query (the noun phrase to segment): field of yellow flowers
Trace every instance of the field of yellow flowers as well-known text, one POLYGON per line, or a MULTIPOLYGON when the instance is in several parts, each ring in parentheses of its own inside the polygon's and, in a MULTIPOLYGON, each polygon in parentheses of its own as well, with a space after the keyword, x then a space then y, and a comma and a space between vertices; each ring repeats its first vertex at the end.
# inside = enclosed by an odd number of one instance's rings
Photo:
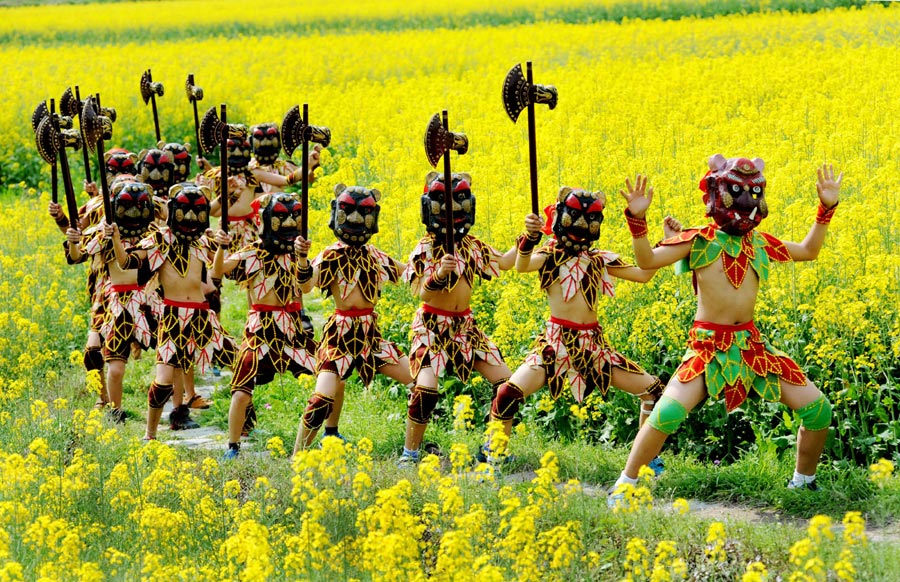
MULTIPOLYGON (((900 451, 900 270, 897 181, 900 176, 900 127, 895 114, 900 85, 900 6, 872 2, 742 1, 606 0, 456 2, 451 6, 415 1, 312 3, 195 0, 0 8, 0 70, 6 87, 0 114, 0 457, 0 581, 131 580, 879 580, 897 569, 898 550, 866 542, 861 514, 847 511, 840 526, 818 515, 805 531, 702 523, 685 514, 685 502, 655 504, 646 482, 612 513, 578 481, 597 476, 590 463, 529 450, 540 466, 533 481, 504 486, 468 477, 469 446, 448 447, 452 468, 440 471, 436 458, 426 459, 415 473, 397 473, 387 452, 402 436, 402 414, 389 426, 395 437, 361 439, 347 449, 332 441, 291 461, 263 458, 223 467, 212 457, 137 442, 136 429, 116 430, 96 413, 84 413, 83 373, 69 358, 81 349, 86 330, 84 272, 64 265, 60 235, 46 214, 50 173, 36 155, 29 119, 36 104, 78 84, 83 95, 98 92, 119 113, 111 145, 137 150, 154 145, 153 115, 139 95, 139 75, 149 67, 166 92, 157 102, 164 140, 194 143, 192 111, 181 87, 190 72, 206 94, 200 109, 227 102, 230 122, 277 122, 294 104, 309 103, 312 124, 330 126, 333 138, 311 193, 310 230, 315 252, 334 240, 326 224, 334 184, 377 186, 384 194, 376 245, 402 260, 422 234, 418 203, 428 166, 421 142, 430 115, 447 108, 452 129, 469 135, 470 152, 453 160, 455 170, 471 172, 479 209, 473 234, 504 250, 511 246, 529 209, 527 129, 507 118, 499 95, 505 74, 516 63, 533 61, 536 82, 558 87, 559 106, 538 111, 539 184, 543 206, 565 185, 604 190, 609 200, 600 246, 631 257, 618 191, 630 175, 647 174, 658 195, 648 218, 652 226, 669 213, 690 226, 704 221, 698 184, 710 155, 761 157, 766 161, 770 214, 762 228, 786 240, 802 240, 814 218, 816 166, 830 162, 846 174, 841 202, 822 253, 814 264, 776 266, 760 298, 756 320, 773 342, 792 355, 836 404, 823 472, 854 475, 845 506, 864 498, 888 520, 900 516, 900 485, 893 469, 900 451)), ((621 283, 598 315, 612 343, 652 372, 667 378, 680 360, 694 302, 689 280, 666 270, 645 285, 621 283)), ((756 450, 764 462, 790 451, 796 420, 777 407, 754 407, 728 416, 717 406, 707 406, 669 444, 693 459, 734 461, 738 450, 756 450)), ((560 436, 586 442, 628 444, 635 433, 636 404, 624 396, 592 397, 581 407, 538 394, 522 414, 552 444, 560 436)), ((477 288, 473 307, 481 325, 500 345, 512 367, 520 363, 547 312, 533 276, 509 274, 477 288)), ((384 332, 404 345, 416 303, 405 288, 388 288, 379 306, 384 332)), ((447 411, 457 394, 473 397, 479 420, 487 408, 488 384, 448 385, 447 411)), ((278 458, 296 425, 296 410, 286 410, 266 449, 278 458)), ((479 435, 438 425, 439 440, 478 442, 479 435)), ((592 459, 619 468, 621 459, 584 444, 592 459)), ((291 406, 301 406, 307 395, 293 384, 291 406)), ((80 158, 73 155, 73 178, 81 180, 80 158)), ((237 334, 242 323, 236 315, 225 323, 237 334)), ((402 413, 403 399, 386 402, 402 413)))

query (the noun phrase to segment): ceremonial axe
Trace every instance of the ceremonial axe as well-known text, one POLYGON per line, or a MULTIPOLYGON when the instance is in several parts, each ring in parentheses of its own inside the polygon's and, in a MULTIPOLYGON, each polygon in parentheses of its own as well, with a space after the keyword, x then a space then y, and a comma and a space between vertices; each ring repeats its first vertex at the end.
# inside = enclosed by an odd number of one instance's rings
POLYGON ((308 147, 310 142, 319 143, 323 148, 329 146, 331 138, 331 130, 327 127, 309 125, 308 104, 303 104, 303 112, 301 117, 299 104, 288 111, 283 119, 281 128, 282 144, 283 149, 290 158, 298 145, 302 145, 301 176, 301 235, 304 239, 308 239, 308 158, 309 152, 308 147))
POLYGON ((454 251, 453 212, 453 193, 452 176, 450 160, 450 151, 456 151, 460 155, 464 155, 468 149, 468 139, 465 134, 449 132, 448 115, 447 109, 440 114, 435 113, 427 125, 424 140, 424 144, 427 158, 432 167, 436 167, 439 160, 443 156, 444 164, 444 190, 445 240, 446 252, 452 255, 454 251))

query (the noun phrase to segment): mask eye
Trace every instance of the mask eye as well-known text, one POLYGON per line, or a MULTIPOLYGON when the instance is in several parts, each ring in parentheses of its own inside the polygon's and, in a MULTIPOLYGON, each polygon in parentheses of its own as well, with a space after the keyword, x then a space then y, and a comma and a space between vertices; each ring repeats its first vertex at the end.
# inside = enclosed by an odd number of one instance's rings
POLYGON ((736 184, 734 184, 731 186, 732 192, 737 193, 741 192, 740 191, 740 187, 736 184))
POLYGON ((758 186, 754 186, 752 190, 754 194, 759 195, 762 191, 760 187, 758 186))

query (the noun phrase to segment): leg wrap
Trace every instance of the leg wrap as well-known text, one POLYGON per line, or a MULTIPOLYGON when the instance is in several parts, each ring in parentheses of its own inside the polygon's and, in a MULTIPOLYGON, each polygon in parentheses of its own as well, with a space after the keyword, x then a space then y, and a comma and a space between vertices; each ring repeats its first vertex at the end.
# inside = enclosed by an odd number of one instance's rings
POLYGON ((409 403, 408 410, 408 418, 414 423, 421 425, 427 424, 430 420, 432 414, 439 400, 439 393, 436 388, 420 385, 416 385, 413 390, 409 403))
POLYGON ((820 395, 817 399, 802 407, 796 411, 801 420, 801 425, 808 430, 816 431, 826 429, 830 426, 832 418, 832 406, 830 402, 824 395, 820 395))
POLYGON ((512 382, 508 381, 499 386, 491 407, 491 414, 495 419, 505 421, 512 420, 518 411, 519 407, 524 400, 524 395, 522 390, 512 382))
POLYGON ((247 404, 244 423, 242 429, 242 434, 244 433, 249 434, 255 428, 257 421, 257 415, 252 400, 247 404))
POLYGON ((302 422, 307 429, 314 430, 318 430, 331 413, 333 408, 333 399, 327 397, 316 392, 312 395, 308 401, 308 405, 305 411, 302 422))
POLYGON ((84 366, 87 371, 94 370, 102 371, 104 366, 104 360, 101 348, 99 347, 89 347, 85 349, 83 360, 84 366))
POLYGON ((667 435, 673 434, 688 415, 686 408, 679 401, 667 396, 662 396, 650 415, 646 422, 653 428, 667 435))
POLYGON ((163 408, 165 404, 169 399, 173 393, 173 384, 160 384, 154 381, 151 384, 148 394, 148 401, 150 408, 158 409, 163 408))
POLYGON ((641 415, 648 415, 652 413, 655 404, 659 399, 664 389, 664 384, 656 377, 653 382, 648 386, 646 390, 638 395, 640 397, 649 396, 652 398, 641 398, 641 415))

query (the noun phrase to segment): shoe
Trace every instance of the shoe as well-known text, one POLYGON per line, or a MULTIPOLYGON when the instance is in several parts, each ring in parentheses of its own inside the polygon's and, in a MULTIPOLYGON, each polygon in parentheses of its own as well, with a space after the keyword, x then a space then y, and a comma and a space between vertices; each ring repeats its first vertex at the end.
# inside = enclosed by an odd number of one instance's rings
POLYGON ((616 510, 617 507, 621 505, 625 498, 625 494, 624 490, 617 492, 619 485, 615 484, 608 490, 607 495, 607 507, 611 510, 616 510))
POLYGON ((397 462, 397 467, 400 469, 407 469, 414 468, 418 465, 419 459, 418 455, 415 456, 404 453, 402 453, 397 462))
POLYGON ((647 466, 655 473, 655 477, 659 477, 665 470, 665 466, 663 461, 661 457, 657 456, 649 462, 647 466))
POLYGON ((198 394, 195 393, 187 402, 186 404, 189 408, 194 409, 206 409, 210 408, 211 401, 198 394))
POLYGON ((119 408, 112 408, 108 410, 106 415, 109 420, 115 424, 125 424, 127 417, 127 413, 123 409, 119 408))
POLYGON ((228 448, 222 456, 221 461, 225 462, 232 461, 238 458, 240 453, 239 449, 228 448))
POLYGON ((515 462, 517 459, 515 455, 507 455, 503 457, 501 462, 497 464, 495 457, 491 456, 491 452, 485 444, 483 446, 475 456, 476 461, 480 463, 487 463, 493 465, 496 469, 500 465, 509 465, 515 462))
POLYGON ((815 481, 807 483, 797 483, 792 480, 794 479, 789 479, 787 486, 788 489, 799 490, 818 491, 818 487, 815 481))
POLYGON ((169 414, 170 429, 174 431, 179 430, 186 430, 199 428, 201 426, 190 417, 190 410, 187 405, 183 404, 175 409, 169 414))
POLYGON ((346 445, 349 442, 348 439, 338 432, 337 434, 323 435, 322 439, 320 440, 319 447, 322 448, 325 438, 336 438, 346 445))
POLYGON ((212 375, 215 377, 221 377, 221 371, 219 367, 215 366, 214 365, 211 369, 212 375))

